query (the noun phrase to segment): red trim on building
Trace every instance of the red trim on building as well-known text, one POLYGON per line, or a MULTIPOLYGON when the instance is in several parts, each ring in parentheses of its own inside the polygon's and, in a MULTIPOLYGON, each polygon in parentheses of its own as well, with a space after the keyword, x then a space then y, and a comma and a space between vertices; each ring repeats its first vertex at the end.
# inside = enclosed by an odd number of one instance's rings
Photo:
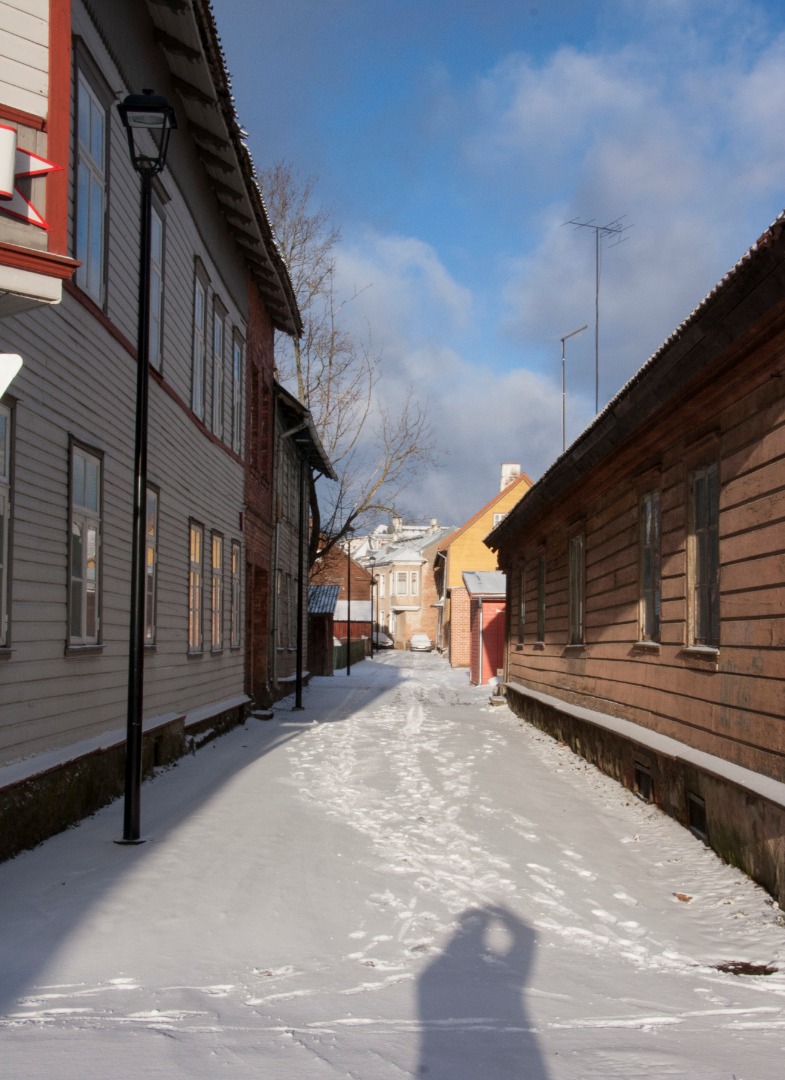
POLYGON ((38 131, 43 131, 47 129, 47 123, 45 118, 10 107, 6 105, 0 104, 0 119, 7 121, 15 125, 26 127, 38 131))
POLYGON ((50 0, 49 29, 49 95, 47 124, 47 158, 62 167, 62 171, 50 175, 47 180, 47 219, 49 223, 49 247, 52 252, 66 254, 69 248, 67 221, 70 149, 71 58, 71 0, 50 0))
POLYGON ((0 241, 0 265, 8 266, 18 269, 43 274, 47 276, 62 279, 67 282, 80 264, 75 260, 63 255, 27 248, 23 248, 0 241))

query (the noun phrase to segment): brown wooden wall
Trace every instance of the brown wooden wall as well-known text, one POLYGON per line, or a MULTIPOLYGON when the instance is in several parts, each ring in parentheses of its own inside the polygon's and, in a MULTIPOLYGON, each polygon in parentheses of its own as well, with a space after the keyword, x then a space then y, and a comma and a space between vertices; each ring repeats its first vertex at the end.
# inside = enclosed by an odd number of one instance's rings
POLYGON ((508 679, 533 689, 634 721, 746 767, 785 781, 785 390, 781 359, 785 354, 785 332, 772 319, 769 334, 750 335, 675 401, 667 402, 651 422, 529 522, 500 552, 500 563, 508 572, 511 594, 508 679), (716 460, 720 474, 720 645, 716 655, 687 647, 687 574, 688 480, 693 469, 716 460), (661 492, 662 605, 660 643, 638 642, 640 581, 638 508, 641 494, 656 488, 661 492), (586 571, 586 645, 568 647, 567 543, 574 530, 585 531, 586 571), (543 642, 537 642, 537 558, 546 557, 546 630, 543 642), (526 624, 522 643, 519 634, 520 568, 525 567, 526 624))

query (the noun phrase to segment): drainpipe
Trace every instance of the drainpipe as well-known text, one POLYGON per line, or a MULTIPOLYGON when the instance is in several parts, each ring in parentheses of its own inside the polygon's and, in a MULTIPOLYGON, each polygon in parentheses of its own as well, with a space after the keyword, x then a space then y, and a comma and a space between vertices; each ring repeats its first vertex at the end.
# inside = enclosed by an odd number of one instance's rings
POLYGON ((477 600, 479 608, 479 681, 478 685, 483 686, 484 665, 483 642, 484 626, 483 622, 484 606, 481 598, 477 600))

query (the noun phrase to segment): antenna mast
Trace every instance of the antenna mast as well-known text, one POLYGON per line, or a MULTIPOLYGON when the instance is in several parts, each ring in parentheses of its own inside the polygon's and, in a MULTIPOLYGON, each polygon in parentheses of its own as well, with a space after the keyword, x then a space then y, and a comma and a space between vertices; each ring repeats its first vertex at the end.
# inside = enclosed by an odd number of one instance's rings
POLYGON ((601 241, 611 236, 615 238, 614 246, 627 238, 623 235, 631 226, 623 226, 624 215, 607 224, 602 226, 595 224, 594 219, 585 222, 573 219, 566 223, 578 228, 592 229, 595 233, 595 413, 599 413, 599 297, 601 241))

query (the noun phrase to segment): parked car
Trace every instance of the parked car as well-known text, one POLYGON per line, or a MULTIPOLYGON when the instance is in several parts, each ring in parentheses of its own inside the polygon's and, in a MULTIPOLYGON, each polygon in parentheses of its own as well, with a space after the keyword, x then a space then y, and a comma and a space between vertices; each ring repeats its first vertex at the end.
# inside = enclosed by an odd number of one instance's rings
POLYGON ((431 651, 433 647, 431 640, 427 634, 423 633, 414 633, 410 640, 410 650, 415 651, 431 651))
POLYGON ((393 640, 383 632, 378 631, 373 634, 374 646, 377 648, 393 648, 394 644, 393 640))

